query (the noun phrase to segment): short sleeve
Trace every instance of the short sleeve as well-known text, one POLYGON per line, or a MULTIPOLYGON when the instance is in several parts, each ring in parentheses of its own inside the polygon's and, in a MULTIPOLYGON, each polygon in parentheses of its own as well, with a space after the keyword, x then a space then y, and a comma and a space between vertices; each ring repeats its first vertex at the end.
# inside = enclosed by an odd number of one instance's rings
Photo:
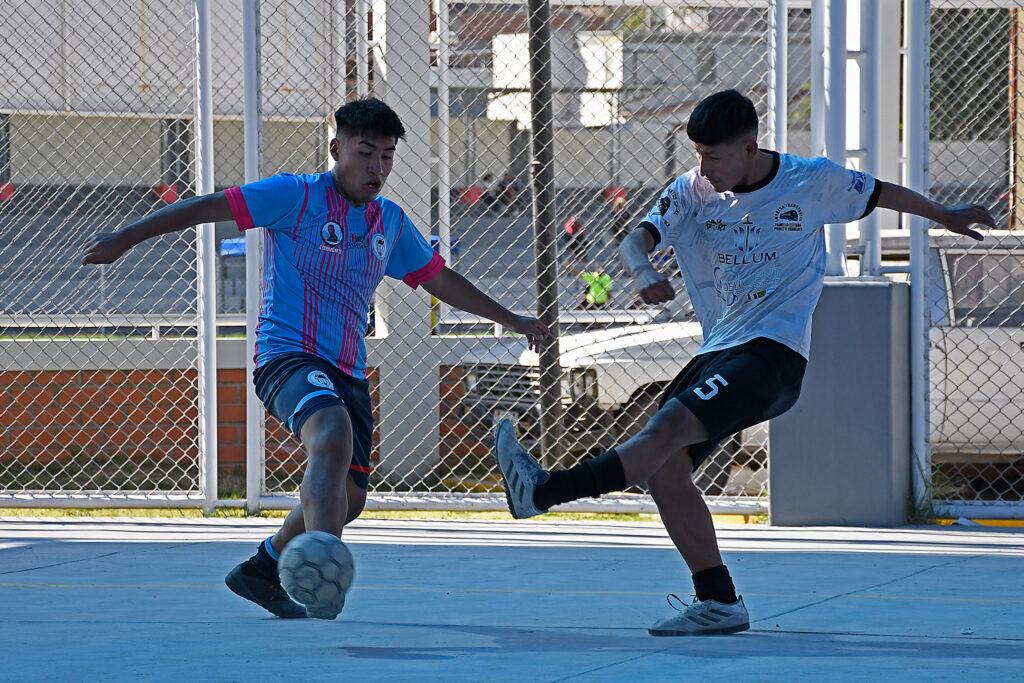
POLYGON ((860 219, 874 208, 873 203, 877 201, 876 182, 874 178, 866 173, 841 166, 830 160, 820 159, 821 167, 814 182, 821 188, 819 195, 824 218, 823 223, 839 224, 860 219))
POLYGON ((225 193, 235 221, 241 231, 247 230, 258 226, 270 229, 289 229, 295 226, 288 219, 300 212, 308 199, 309 187, 300 177, 290 174, 281 174, 227 190, 225 193))
POLYGON ((415 288, 437 275, 445 267, 445 261, 430 245, 403 212, 401 216, 401 224, 397 241, 388 261, 385 272, 387 276, 402 280, 411 287, 415 288))

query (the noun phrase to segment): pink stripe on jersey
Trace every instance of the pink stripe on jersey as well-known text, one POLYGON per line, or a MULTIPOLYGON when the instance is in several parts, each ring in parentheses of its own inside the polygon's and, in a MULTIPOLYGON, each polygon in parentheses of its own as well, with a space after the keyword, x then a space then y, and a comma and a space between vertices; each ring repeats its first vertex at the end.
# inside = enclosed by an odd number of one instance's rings
MULTIPOLYGON (((349 314, 345 307, 346 301, 341 301, 342 296, 338 296, 338 302, 340 318, 338 327, 341 337, 336 365, 351 376, 351 363, 349 359, 354 342, 353 335, 349 333, 352 324, 349 314)), ((349 242, 348 238, 351 234, 352 228, 349 222, 349 211, 351 207, 350 203, 337 195, 342 207, 341 217, 344 227, 344 232, 346 236, 345 249, 339 264, 341 269, 337 275, 341 280, 350 276, 347 270, 347 262, 349 242)), ((345 290, 341 288, 339 294, 343 294, 345 290)))
POLYGON ((403 282, 415 289, 421 284, 431 279, 442 271, 445 265, 445 260, 439 254, 435 252, 428 264, 417 270, 410 273, 403 277, 403 282))
POLYGON ((240 231, 248 230, 255 227, 255 225, 242 193, 241 188, 236 187, 225 190, 225 195, 227 199, 234 219, 240 231))

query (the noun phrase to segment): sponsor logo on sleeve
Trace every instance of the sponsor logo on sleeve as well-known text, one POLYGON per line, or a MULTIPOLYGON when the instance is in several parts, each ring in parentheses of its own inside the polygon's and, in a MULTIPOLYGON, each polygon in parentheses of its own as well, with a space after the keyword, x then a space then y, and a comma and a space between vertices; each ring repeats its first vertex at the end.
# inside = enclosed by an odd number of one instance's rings
POLYGON ((802 219, 803 221, 803 213, 800 206, 792 203, 788 203, 782 205, 776 209, 774 216, 774 230, 779 231, 784 231, 799 232, 803 230, 802 219))
POLYGON ((866 174, 860 171, 850 170, 852 177, 848 191, 854 191, 860 194, 864 194, 867 178, 866 174))
POLYGON ((657 213, 663 216, 667 215, 671 207, 671 198, 667 195, 663 195, 659 200, 657 209, 657 213))

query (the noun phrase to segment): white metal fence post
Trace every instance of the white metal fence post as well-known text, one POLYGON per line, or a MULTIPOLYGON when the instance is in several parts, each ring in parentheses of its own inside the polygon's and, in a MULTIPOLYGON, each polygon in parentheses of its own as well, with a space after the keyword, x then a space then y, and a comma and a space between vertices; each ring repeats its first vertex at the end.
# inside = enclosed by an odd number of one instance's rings
MULTIPOLYGON (((925 300, 925 271, 927 260, 928 239, 926 221, 920 217, 910 214, 908 221, 911 233, 910 259, 911 277, 910 323, 911 367, 911 437, 914 499, 919 508, 928 504, 931 461, 929 438, 928 367, 928 327, 925 300)), ((906 182, 908 187, 922 193, 927 191, 928 136, 928 51, 930 7, 927 0, 907 0, 905 5, 906 49, 906 104, 904 133, 906 152, 906 182)))
MULTIPOLYGON (((840 165, 846 164, 846 0, 827 0, 828 9, 823 18, 827 23, 824 32, 826 58, 824 73, 825 119, 825 144, 828 158, 840 165)), ((826 275, 840 276, 845 274, 845 252, 846 224, 831 224, 826 226, 827 252, 826 275)))
MULTIPOLYGON (((880 99, 881 65, 880 0, 862 0, 861 15, 861 50, 863 58, 860 64, 860 95, 861 147, 865 153, 861 168, 877 180, 881 170, 880 145, 881 112, 880 99)), ((860 243, 864 250, 862 258, 861 275, 878 275, 881 267, 880 256, 881 240, 879 214, 874 211, 860 221, 860 243)))
MULTIPOLYGON (((265 446, 265 427, 263 410, 254 390, 254 386, 250 379, 254 370, 255 336, 261 299, 261 266, 263 250, 263 235, 261 230, 248 230, 245 235, 246 251, 245 262, 246 356, 246 508, 251 514, 258 511, 260 497, 263 493, 265 446)), ((245 183, 253 182, 262 178, 262 136, 260 22, 260 0, 241 0, 243 19, 245 183)))
MULTIPOLYGON (((198 269, 197 288, 198 310, 199 442, 201 469, 201 483, 204 494, 204 511, 208 514, 213 511, 217 500, 217 373, 216 346, 216 270, 214 224, 205 223, 197 227, 197 249, 198 269)), ((196 20, 196 147, 195 186, 197 196, 213 193, 214 183, 212 92, 210 48, 210 13, 208 0, 195 0, 196 20)))
POLYGON ((770 58, 768 98, 769 122, 770 128, 769 143, 776 152, 786 153, 787 141, 788 101, 787 51, 788 45, 788 0, 770 0, 770 58))

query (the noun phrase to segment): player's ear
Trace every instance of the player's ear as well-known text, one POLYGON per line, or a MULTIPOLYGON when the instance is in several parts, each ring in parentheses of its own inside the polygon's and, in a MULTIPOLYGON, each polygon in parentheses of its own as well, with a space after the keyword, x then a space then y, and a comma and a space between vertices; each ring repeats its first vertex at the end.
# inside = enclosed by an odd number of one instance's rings
POLYGON ((337 161, 339 157, 340 153, 340 144, 337 138, 332 138, 329 143, 329 151, 331 156, 333 160, 337 161))
POLYGON ((752 137, 749 137, 744 140, 744 152, 748 158, 753 158, 757 154, 758 150, 756 139, 752 137))

